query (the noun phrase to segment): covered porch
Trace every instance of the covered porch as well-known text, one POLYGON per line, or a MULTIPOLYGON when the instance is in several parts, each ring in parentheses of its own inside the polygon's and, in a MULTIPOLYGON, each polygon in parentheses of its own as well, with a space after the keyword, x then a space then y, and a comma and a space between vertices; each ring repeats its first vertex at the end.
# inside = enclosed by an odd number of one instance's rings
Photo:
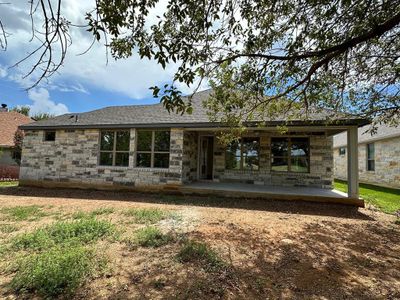
POLYGON ((215 182, 209 181, 199 181, 180 186, 180 190, 183 194, 187 194, 229 197, 234 198, 253 198, 271 200, 288 200, 307 201, 333 203, 338 203, 361 207, 364 207, 364 203, 363 199, 348 197, 348 194, 337 190, 311 187, 270 186, 264 185, 258 185, 241 183, 215 182))

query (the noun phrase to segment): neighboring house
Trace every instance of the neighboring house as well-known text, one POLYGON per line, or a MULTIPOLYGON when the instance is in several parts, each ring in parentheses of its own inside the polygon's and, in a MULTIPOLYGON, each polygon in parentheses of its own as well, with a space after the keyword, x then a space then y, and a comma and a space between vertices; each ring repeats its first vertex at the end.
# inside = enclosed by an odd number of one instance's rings
POLYGON ((15 133, 20 125, 27 124, 34 121, 30 118, 17 112, 12 111, 8 111, 7 106, 3 104, 0 108, 0 177, 6 176, 5 172, 6 173, 18 174, 18 163, 17 163, 14 151, 14 137, 15 133))
MULTIPOLYGON (((20 180, 21 185, 62 186, 89 188, 93 187, 102 188, 113 187, 139 189, 179 189, 196 181, 204 181, 211 185, 215 182, 231 183, 230 187, 236 188, 241 184, 250 184, 254 190, 263 186, 295 188, 295 195, 308 188, 319 188, 317 196, 326 189, 331 189, 333 180, 333 155, 332 151, 333 135, 348 130, 349 134, 356 134, 358 126, 366 125, 368 121, 347 116, 332 123, 328 122, 326 113, 314 113, 308 121, 297 120, 286 124, 284 120, 265 121, 265 127, 250 125, 247 131, 240 140, 226 147, 218 142, 217 133, 224 129, 222 124, 210 121, 202 103, 211 94, 209 90, 194 95, 192 99, 193 114, 181 114, 168 113, 162 104, 133 106, 121 106, 109 107, 84 113, 72 113, 22 126, 26 133, 23 147, 20 180), (282 135, 277 130, 277 125, 288 125, 288 132, 282 135)), ((352 179, 350 185, 349 198, 358 199, 358 186, 356 169, 352 168, 349 172, 352 179)), ((357 161, 354 150, 350 155, 350 161, 357 161)))
MULTIPOLYGON (((362 127, 358 129, 359 175, 360 181, 379 185, 400 188, 400 127, 389 127, 381 124, 375 134, 367 133, 368 126, 362 127)), ((334 137, 334 174, 337 179, 347 179, 347 158, 346 154, 347 148, 347 139, 345 134, 341 133, 334 137)))

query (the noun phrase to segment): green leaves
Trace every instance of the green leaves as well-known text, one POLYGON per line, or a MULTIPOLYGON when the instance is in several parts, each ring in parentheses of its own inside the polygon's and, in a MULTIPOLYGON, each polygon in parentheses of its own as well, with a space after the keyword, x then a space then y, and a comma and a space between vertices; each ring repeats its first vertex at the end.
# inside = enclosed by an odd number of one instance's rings
MULTIPOLYGON (((220 105, 209 105, 209 109, 219 109, 210 113, 226 121, 239 120, 239 114, 233 115, 232 110, 239 108, 248 110, 245 117, 268 116, 276 117, 287 112, 288 106, 299 105, 306 111, 313 107, 331 109, 333 119, 336 113, 349 110, 361 116, 371 116, 383 121, 388 117, 395 118, 400 112, 399 70, 400 66, 398 55, 400 51, 399 27, 400 21, 400 3, 395 1, 383 5, 380 1, 300 1, 296 0, 254 1, 209 1, 169 0, 161 16, 152 18, 152 11, 158 0, 139 0, 115 1, 99 0, 97 4, 96 17, 88 13, 89 30, 98 40, 101 33, 107 32, 114 37, 110 45, 112 55, 116 58, 126 58, 137 52, 140 57, 154 60, 164 69, 171 63, 178 65, 172 83, 162 89, 153 86, 153 95, 159 98, 168 111, 183 113, 191 112, 190 101, 184 101, 176 87, 176 82, 189 86, 201 79, 210 80, 214 87, 221 85, 231 91, 239 90, 242 95, 234 100, 219 99, 220 105)), ((307 118, 308 112, 301 116, 307 118)))

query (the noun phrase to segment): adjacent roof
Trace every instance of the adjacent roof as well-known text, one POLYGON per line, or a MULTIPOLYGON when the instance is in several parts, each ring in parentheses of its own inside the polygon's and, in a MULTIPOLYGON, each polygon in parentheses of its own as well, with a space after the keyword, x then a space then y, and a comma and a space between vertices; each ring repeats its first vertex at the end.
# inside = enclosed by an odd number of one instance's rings
MULTIPOLYGON (((362 127, 358 128, 358 140, 359 144, 363 143, 367 143, 389 138, 400 137, 400 127, 391 127, 384 125, 380 125, 377 129, 377 131, 374 135, 369 132, 365 132, 369 129, 369 125, 367 125, 362 127)), ((344 132, 334 136, 334 148, 342 147, 347 145, 347 136, 346 132, 344 132)))
MULTIPOLYGON (((20 128, 27 129, 78 128, 115 128, 134 127, 138 128, 155 127, 184 127, 188 128, 207 127, 218 127, 222 124, 215 122, 210 122, 206 110, 203 106, 203 101, 207 99, 213 90, 206 90, 195 94, 192 98, 193 113, 180 115, 173 112, 169 113, 162 104, 146 105, 116 106, 107 107, 102 109, 81 113, 72 113, 63 115, 47 120, 40 121, 27 125, 20 128)), ((329 115, 328 112, 319 112, 312 115, 307 124, 304 120, 292 121, 290 125, 306 125, 311 121, 314 123, 308 125, 327 124, 329 115)), ((363 125, 368 124, 368 121, 363 119, 349 118, 347 114, 339 123, 347 125, 363 125)), ((267 125, 276 126, 285 122, 285 118, 278 120, 264 120, 267 125)))
POLYGON ((17 112, 12 111, 8 112, 0 112, 0 147, 14 147, 14 135, 16 131, 20 125, 27 124, 34 121, 30 118, 17 112))

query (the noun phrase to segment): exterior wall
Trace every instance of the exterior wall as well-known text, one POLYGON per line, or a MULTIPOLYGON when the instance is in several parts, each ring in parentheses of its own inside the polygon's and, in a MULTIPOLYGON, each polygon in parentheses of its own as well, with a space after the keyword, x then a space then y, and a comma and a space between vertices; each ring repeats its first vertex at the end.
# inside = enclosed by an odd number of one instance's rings
MULTIPOLYGON (((99 144, 99 130, 93 129, 87 130, 58 130, 56 134, 56 140, 52 142, 47 142, 43 140, 44 131, 26 131, 22 155, 20 178, 22 184, 40 183, 44 185, 58 185, 84 187, 96 186, 100 188, 105 188, 115 186, 126 188, 151 187, 161 187, 165 185, 177 185, 197 180, 198 156, 198 139, 201 134, 209 135, 211 132, 193 132, 180 129, 171 129, 170 161, 169 169, 135 168, 136 129, 130 129, 130 144, 129 167, 98 166, 99 144)), ((279 136, 275 133, 262 131, 249 132, 249 136, 260 136, 260 170, 256 171, 225 170, 225 147, 219 143, 216 137, 214 144, 214 181, 233 181, 266 185, 295 186, 306 186, 331 188, 333 175, 332 138, 322 134, 299 133, 290 136, 308 136, 310 140, 310 173, 304 173, 270 172, 270 142, 271 136, 279 136)))
MULTIPOLYGON (((400 137, 390 139, 375 141, 375 171, 366 171, 367 162, 366 145, 365 143, 359 144, 358 148, 359 162, 359 178, 361 182, 400 188, 400 137)), ((339 148, 334 148, 334 170, 335 178, 347 180, 347 147, 346 150, 346 155, 340 156, 339 153, 339 148)))
POLYGON ((259 131, 248 135, 251 136, 260 136, 260 167, 258 171, 242 170, 225 170, 225 147, 216 141, 214 151, 214 180, 221 181, 240 182, 264 185, 295 186, 302 186, 326 188, 332 188, 333 174, 333 161, 332 146, 333 138, 325 135, 315 135, 308 133, 299 133, 291 136, 306 136, 310 138, 310 173, 280 172, 271 172, 270 163, 271 148, 270 143, 271 137, 279 135, 275 133, 263 131, 259 131))
POLYGON ((183 155, 183 167, 182 174, 184 182, 189 182, 193 181, 197 179, 198 154, 198 136, 197 132, 188 132, 184 132, 183 155))
POLYGON ((131 188, 151 186, 161 186, 167 184, 182 184, 182 178, 183 129, 171 129, 170 165, 168 169, 146 168, 134 168, 135 141, 136 133, 135 129, 130 130, 130 144, 129 167, 98 166, 99 130, 89 129, 87 130, 57 130, 56 135, 56 140, 52 142, 43 141, 43 131, 26 131, 24 140, 20 176, 21 183, 31 184, 35 182, 61 183, 72 186, 99 186, 104 187, 116 185, 127 188, 131 188))
POLYGON ((0 148, 0 165, 13 166, 18 166, 17 162, 13 159, 13 149, 11 148, 0 148))

